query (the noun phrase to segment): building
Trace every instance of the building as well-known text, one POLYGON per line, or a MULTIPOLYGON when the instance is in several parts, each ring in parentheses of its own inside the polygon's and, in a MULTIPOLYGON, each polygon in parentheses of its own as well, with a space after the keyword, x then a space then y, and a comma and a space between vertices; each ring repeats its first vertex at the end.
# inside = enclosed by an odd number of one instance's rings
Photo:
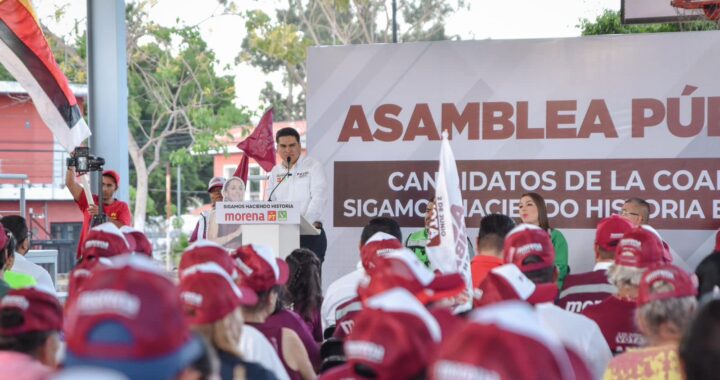
MULTIPOLYGON (((26 209, 26 216, 35 240, 56 239, 77 239, 82 225, 82 215, 75 204, 69 191, 65 188, 64 177, 66 172, 65 163, 68 153, 55 140, 51 132, 44 123, 35 108, 32 101, 20 84, 16 82, 0 81, 0 149, 0 174, 23 174, 28 176, 26 181, 0 179, 0 215, 19 214, 21 187, 25 187, 26 209)), ((71 89, 74 93, 82 110, 88 95, 87 85, 70 85, 71 89)))

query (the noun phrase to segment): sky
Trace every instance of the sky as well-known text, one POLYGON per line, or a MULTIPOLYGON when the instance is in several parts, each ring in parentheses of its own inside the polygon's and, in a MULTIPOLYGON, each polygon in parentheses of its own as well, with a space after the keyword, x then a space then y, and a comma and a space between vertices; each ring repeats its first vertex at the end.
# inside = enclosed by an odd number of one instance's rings
MULTIPOLYGON (((621 0, 464 0, 470 7, 456 13, 446 21, 446 32, 450 35, 458 35, 464 40, 575 37, 581 35, 578 26, 581 19, 593 20, 605 9, 619 10, 621 0)), ((267 75, 247 64, 234 65, 234 61, 240 50, 241 42, 245 35, 244 21, 239 16, 218 16, 220 9, 214 0, 154 0, 154 5, 149 11, 150 18, 162 25, 173 25, 178 22, 190 25, 199 24, 203 37, 214 51, 222 66, 232 65, 228 74, 234 74, 236 83, 236 104, 248 106, 253 111, 260 107, 258 96, 266 81, 271 81, 277 90, 281 85, 281 75, 267 75)), ((39 18, 52 31, 62 37, 71 33, 77 19, 82 26, 86 16, 86 0, 33 0, 39 18), (64 17, 58 22, 54 16, 57 9, 63 9, 64 17)), ((241 11, 260 8, 271 15, 277 4, 286 4, 277 0, 239 0, 235 3, 241 11)))

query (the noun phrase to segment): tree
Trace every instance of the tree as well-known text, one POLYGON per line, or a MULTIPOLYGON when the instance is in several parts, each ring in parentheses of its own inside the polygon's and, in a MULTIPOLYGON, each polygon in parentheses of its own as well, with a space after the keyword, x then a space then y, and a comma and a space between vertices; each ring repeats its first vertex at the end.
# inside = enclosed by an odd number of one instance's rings
POLYGON ((196 155, 223 148, 216 137, 226 135, 228 130, 233 125, 247 124, 249 119, 246 112, 235 107, 232 102, 235 96, 233 78, 229 76, 219 76, 214 72, 217 61, 214 54, 202 39, 197 26, 164 27, 147 20, 146 2, 138 2, 127 5, 127 35, 129 104, 129 152, 135 172, 135 188, 134 223, 136 228, 143 229, 147 210, 150 178, 162 178, 162 171, 156 170, 169 160, 173 163, 197 167, 198 160, 196 155))
MULTIPOLYGON (((261 98, 266 104, 275 106, 275 120, 305 120, 305 101, 307 93, 306 74, 307 50, 309 46, 384 43, 392 42, 392 20, 390 2, 383 0, 288 0, 286 7, 277 9, 274 19, 260 10, 251 10, 244 13, 247 35, 243 42, 243 51, 238 59, 260 68, 266 73, 281 71, 286 89, 285 95, 280 93, 267 83, 261 94, 261 98)), ((444 20, 456 10, 465 6, 464 0, 397 0, 398 23, 400 27, 399 42, 442 40, 459 37, 445 35, 444 20)), ((237 7, 231 2, 222 1, 227 7, 229 13, 236 12, 237 7)))
POLYGON ((678 23, 661 23, 634 25, 623 25, 621 19, 619 11, 606 10, 593 21, 586 19, 582 19, 579 26, 584 36, 591 35, 618 34, 647 33, 672 32, 707 30, 714 30, 718 28, 718 24, 708 21, 694 21, 678 23))

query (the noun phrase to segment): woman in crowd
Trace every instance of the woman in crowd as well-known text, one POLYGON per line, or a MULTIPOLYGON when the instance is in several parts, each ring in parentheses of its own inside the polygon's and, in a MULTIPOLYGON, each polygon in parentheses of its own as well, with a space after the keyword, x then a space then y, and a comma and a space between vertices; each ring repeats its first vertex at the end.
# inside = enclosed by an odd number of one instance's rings
MULTIPOLYGON (((213 241, 228 248, 238 248, 241 244, 241 240, 242 230, 241 226, 232 224, 219 225, 215 220, 216 209, 210 211, 208 218, 208 228, 207 239, 213 241)), ((225 182, 222 191, 223 201, 228 202, 236 202, 244 200, 245 185, 241 178, 237 177, 232 177, 225 182)))
POLYGON ((323 337, 320 316, 320 308, 323 301, 321 283, 321 263, 315 254, 307 249, 301 248, 293 251, 286 259, 290 270, 289 280, 286 286, 286 306, 300 315, 307 325, 312 334, 315 341, 321 342, 323 337))
POLYGON ((711 295, 706 304, 702 306, 686 332, 681 344, 679 353, 687 380, 706 380, 717 379, 720 372, 720 299, 715 298, 711 295))
POLYGON ((547 210, 544 198, 537 193, 531 192, 522 195, 519 202, 519 212, 522 223, 532 224, 540 227, 549 233, 556 254, 555 259, 555 264, 558 269, 558 287, 562 288, 564 280, 569 272, 568 259, 568 244, 563 234, 558 230, 551 227, 547 213, 547 210))
POLYGON ((715 251, 704 258, 696 268, 695 273, 698 279, 698 293, 700 297, 708 293, 720 293, 720 252, 715 251))

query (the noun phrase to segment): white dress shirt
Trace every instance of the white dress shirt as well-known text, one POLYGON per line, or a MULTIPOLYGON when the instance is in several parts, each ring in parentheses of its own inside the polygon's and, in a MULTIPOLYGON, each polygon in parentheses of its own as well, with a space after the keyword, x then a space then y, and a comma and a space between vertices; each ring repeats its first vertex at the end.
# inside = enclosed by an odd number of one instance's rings
POLYGON ((248 324, 243 326, 239 350, 242 355, 244 360, 259 364, 273 373, 278 380, 290 380, 287 372, 277 353, 271 344, 261 332, 248 324))
POLYGON ((14 253, 14 263, 11 271, 32 276, 37 281, 37 287, 40 287, 53 294, 56 294, 56 290, 51 277, 47 270, 40 266, 32 262, 17 252, 14 253))
POLYGON ((299 206, 302 215, 311 223, 321 220, 324 208, 327 201, 327 184, 325 175, 321 163, 310 156, 302 156, 289 171, 289 175, 283 179, 288 172, 287 168, 282 163, 273 167, 269 177, 267 191, 271 192, 275 189, 272 195, 271 201, 287 201, 296 202, 299 206))

